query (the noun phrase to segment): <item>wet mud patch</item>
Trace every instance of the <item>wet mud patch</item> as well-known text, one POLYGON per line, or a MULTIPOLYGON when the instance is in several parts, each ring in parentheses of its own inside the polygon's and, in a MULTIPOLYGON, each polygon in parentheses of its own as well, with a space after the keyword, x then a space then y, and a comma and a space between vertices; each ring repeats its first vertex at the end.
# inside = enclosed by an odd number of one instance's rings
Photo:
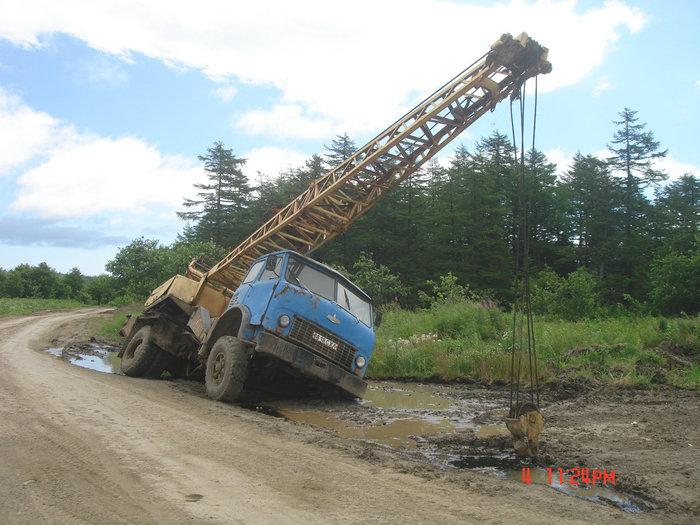
MULTIPOLYGON (((510 435, 495 435, 483 437, 477 432, 429 438, 430 446, 440 451, 439 455, 449 458, 443 468, 462 470, 466 469, 480 472, 520 483, 543 485, 566 494, 596 503, 610 505, 631 513, 637 513, 656 510, 657 506, 642 494, 633 491, 620 489, 616 484, 614 468, 610 470, 593 469, 576 465, 566 467, 551 454, 544 453, 535 458, 520 456, 514 453, 510 435)), ((545 450, 548 444, 542 440, 539 445, 545 450)))
MULTIPOLYGON (((642 512, 653 509, 654 505, 642 497, 621 491, 608 479, 606 485, 602 486, 602 478, 586 483, 573 483, 563 460, 548 451, 547 426, 540 440, 541 455, 537 458, 520 457, 514 453, 512 438, 504 423, 510 400, 509 390, 503 386, 429 384, 371 381, 364 399, 355 401, 295 400, 287 399, 241 404, 246 408, 291 421, 325 429, 336 435, 392 450, 412 460, 433 465, 445 470, 472 470, 508 480, 546 485, 561 492, 597 503, 615 506, 628 512, 642 512), (523 469, 527 469, 527 481, 523 480, 523 469)), ((573 398, 577 389, 558 386, 556 390, 563 400, 573 398)), ((570 468, 579 468, 578 464, 572 463, 570 468)))
POLYGON ((121 359, 117 355, 119 348, 110 343, 91 338, 88 342, 76 342, 70 343, 63 347, 55 347, 49 348, 46 352, 62 360, 81 367, 105 373, 122 374, 120 370, 121 359))

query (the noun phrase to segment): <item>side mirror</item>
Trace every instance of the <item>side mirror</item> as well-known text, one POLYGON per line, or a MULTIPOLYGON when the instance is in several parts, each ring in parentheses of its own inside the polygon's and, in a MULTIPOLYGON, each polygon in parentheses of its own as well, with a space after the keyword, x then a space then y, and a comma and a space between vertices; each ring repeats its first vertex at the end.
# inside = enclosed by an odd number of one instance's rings
POLYGON ((383 314, 381 310, 377 310, 375 313, 374 327, 380 327, 383 315, 383 314))

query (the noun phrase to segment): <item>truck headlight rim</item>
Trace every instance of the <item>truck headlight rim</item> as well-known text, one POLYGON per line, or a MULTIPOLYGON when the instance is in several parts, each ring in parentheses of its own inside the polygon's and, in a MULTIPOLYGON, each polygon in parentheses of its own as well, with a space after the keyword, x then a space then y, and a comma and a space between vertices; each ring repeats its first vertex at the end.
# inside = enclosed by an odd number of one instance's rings
POLYGON ((289 316, 287 314, 283 314, 279 317, 278 322, 281 327, 285 328, 289 325, 291 321, 289 316))
POLYGON ((360 355, 358 355, 355 360, 356 367, 359 368, 363 368, 366 364, 366 360, 364 356, 360 355))

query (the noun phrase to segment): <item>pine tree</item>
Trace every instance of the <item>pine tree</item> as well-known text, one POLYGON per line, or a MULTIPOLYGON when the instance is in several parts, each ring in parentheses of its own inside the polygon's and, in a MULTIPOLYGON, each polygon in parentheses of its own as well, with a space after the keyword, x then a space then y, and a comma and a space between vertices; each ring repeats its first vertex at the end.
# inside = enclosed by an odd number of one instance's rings
POLYGON ((557 189, 563 209, 564 219, 563 226, 574 247, 573 262, 577 267, 584 266, 597 273, 599 278, 603 280, 614 270, 617 257, 616 248, 621 234, 623 197, 619 181, 611 175, 607 163, 591 155, 584 156, 579 152, 574 157, 571 168, 567 171, 557 189))
POLYGON ((654 168, 653 161, 666 156, 668 150, 659 151, 660 143, 654 139, 652 131, 645 131, 646 123, 638 124, 637 112, 629 109, 625 108, 620 114, 621 121, 613 121, 619 128, 615 133, 612 141, 607 147, 611 154, 608 163, 612 170, 622 173, 622 186, 625 192, 625 214, 626 218, 625 229, 629 236, 640 216, 644 198, 642 192, 648 185, 657 184, 667 179, 667 175, 661 170, 654 168))
POLYGON ((186 227, 182 237, 189 241, 210 241, 222 246, 231 246, 241 241, 249 234, 253 221, 250 211, 250 203, 252 191, 245 176, 240 169, 245 163, 245 159, 235 157, 230 149, 224 148, 223 142, 215 142, 213 147, 208 149, 207 155, 199 156, 199 160, 203 162, 209 183, 193 185, 200 191, 197 193, 198 199, 185 199, 183 205, 187 208, 197 208, 192 211, 176 213, 181 219, 194 222, 186 227))
POLYGON ((654 236, 650 229, 654 226, 655 222, 650 215, 653 210, 650 203, 643 190, 650 185, 655 185, 668 178, 664 172, 654 167, 654 161, 666 156, 668 150, 661 151, 659 142, 655 140, 652 131, 645 131, 646 123, 638 123, 637 112, 626 108, 620 114, 621 120, 613 122, 620 128, 615 133, 612 141, 608 146, 611 156, 607 161, 614 173, 621 173, 620 182, 623 192, 623 218, 624 238, 619 248, 618 252, 622 265, 620 292, 629 294, 640 299, 644 297, 648 281, 646 276, 654 247, 650 242, 654 236))
POLYGON ((670 251, 682 254, 692 253, 698 250, 700 243, 700 180, 692 174, 688 173, 679 178, 657 192, 657 199, 656 204, 660 211, 666 251, 670 251))
POLYGON ((327 152, 324 156, 324 160, 328 169, 332 169, 352 156, 356 152, 357 148, 346 132, 344 134, 336 136, 336 139, 333 139, 330 146, 326 145, 324 146, 327 152))

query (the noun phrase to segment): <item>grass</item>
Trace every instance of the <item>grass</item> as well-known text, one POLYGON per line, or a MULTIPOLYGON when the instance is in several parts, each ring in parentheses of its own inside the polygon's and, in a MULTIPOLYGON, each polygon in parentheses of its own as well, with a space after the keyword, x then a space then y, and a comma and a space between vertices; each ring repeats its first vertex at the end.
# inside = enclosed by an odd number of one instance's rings
POLYGON ((26 298, 0 298, 0 316, 20 314, 26 314, 44 310, 78 308, 88 306, 78 300, 62 299, 48 299, 26 298))
MULTIPOLYGON (((700 317, 669 319, 646 316, 642 317, 619 317, 578 322, 535 320, 535 338, 538 360, 538 374, 541 380, 558 379, 637 385, 666 383, 700 389, 700 317)), ((428 310, 411 311, 395 310, 385 313, 382 326, 377 330, 377 343, 366 375, 375 378, 410 376, 426 378, 437 374, 448 380, 462 376, 482 381, 509 380, 511 370, 512 314, 468 302, 438 305, 428 310)), ((528 377, 528 362, 525 354, 521 363, 521 377, 528 377)))
POLYGON ((143 311, 143 304, 139 303, 135 303, 120 307, 115 313, 107 316, 101 316, 101 320, 98 329, 98 335, 115 342, 115 343, 120 341, 120 331, 125 322, 128 315, 137 316, 143 311))

